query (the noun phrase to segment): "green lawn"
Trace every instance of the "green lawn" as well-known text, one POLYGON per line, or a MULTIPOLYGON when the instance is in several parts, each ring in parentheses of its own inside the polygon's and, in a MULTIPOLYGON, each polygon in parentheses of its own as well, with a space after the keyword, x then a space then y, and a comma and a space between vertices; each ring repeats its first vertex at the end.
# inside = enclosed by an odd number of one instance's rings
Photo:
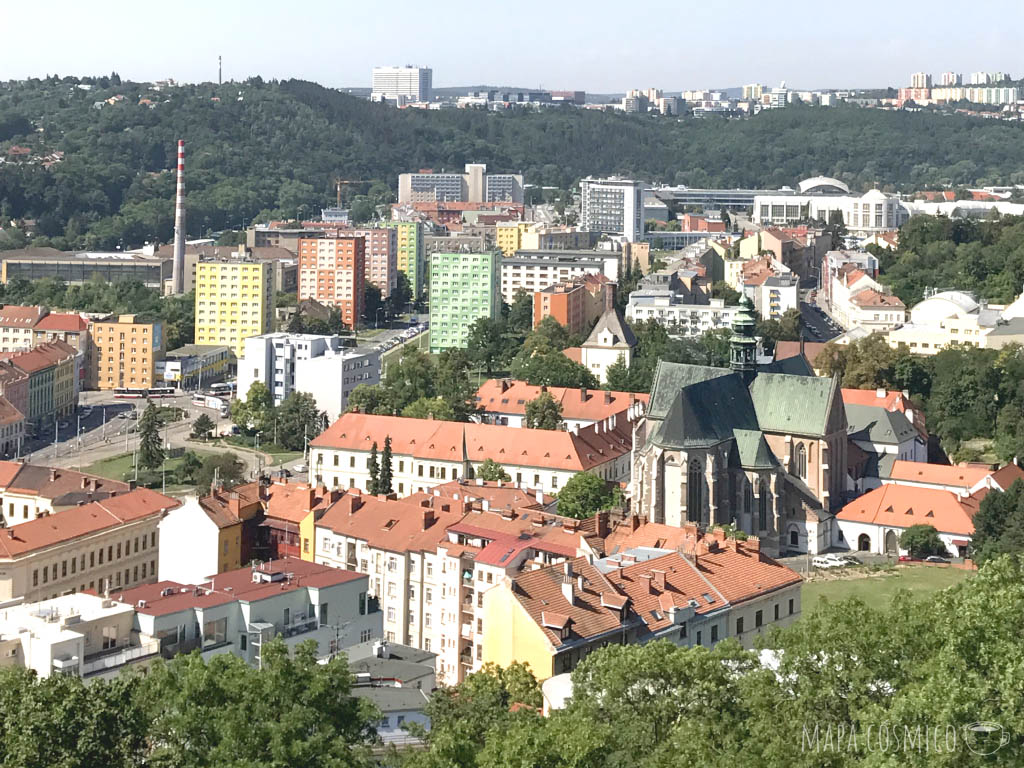
MULTIPOLYGON (((131 453, 126 453, 100 460, 83 468, 84 473, 126 482, 134 476, 133 466, 133 458, 131 453)), ((177 469, 181 461, 181 457, 168 459, 165 464, 169 479, 173 470, 177 469)), ((183 486, 168 484, 167 491, 184 489, 189 486, 183 486)), ((213 454, 203 451, 195 451, 201 460, 213 454)))
POLYGON ((804 584, 802 592, 802 610, 806 613, 814 610, 823 597, 833 601, 855 597, 859 598, 872 607, 879 608, 886 607, 897 590, 906 589, 915 597, 921 597, 954 584, 970 576, 973 572, 950 568, 919 566, 899 567, 892 573, 851 578, 855 573, 866 571, 864 566, 846 570, 850 577, 841 579, 835 578, 810 581, 804 584))
MULTIPOLYGON (((259 449, 261 453, 268 454, 272 457, 274 464, 282 464, 302 457, 303 453, 299 451, 290 451, 283 447, 267 442, 261 442, 259 449)), ((254 436, 234 435, 222 439, 218 441, 210 441, 214 445, 219 445, 224 450, 229 450, 233 446, 243 447, 251 449, 255 448, 255 441, 254 436)))

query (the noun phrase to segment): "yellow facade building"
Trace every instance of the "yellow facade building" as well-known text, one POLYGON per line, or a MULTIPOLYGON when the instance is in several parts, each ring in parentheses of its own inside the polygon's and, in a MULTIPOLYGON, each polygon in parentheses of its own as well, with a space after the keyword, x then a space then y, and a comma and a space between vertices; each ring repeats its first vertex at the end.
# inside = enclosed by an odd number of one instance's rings
POLYGON ((495 228, 496 234, 496 245, 502 252, 503 256, 508 257, 514 256, 516 251, 522 248, 523 235, 532 227, 532 223, 528 222, 508 222, 506 223, 498 223, 495 228))
POLYGON ((156 363, 164 357, 165 347, 162 322, 143 318, 135 315, 126 314, 93 323, 90 344, 88 387, 96 389, 105 390, 120 388, 150 388, 157 384, 156 363))
POLYGON ((271 263, 239 260, 204 260, 197 263, 195 297, 195 343, 199 345, 227 345, 240 357, 244 355, 244 339, 273 331, 274 289, 271 263))

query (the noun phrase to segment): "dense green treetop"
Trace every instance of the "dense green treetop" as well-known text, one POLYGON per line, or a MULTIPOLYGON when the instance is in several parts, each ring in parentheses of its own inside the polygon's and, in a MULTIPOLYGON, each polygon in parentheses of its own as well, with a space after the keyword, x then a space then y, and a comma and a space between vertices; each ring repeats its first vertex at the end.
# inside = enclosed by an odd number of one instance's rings
POLYGON ((465 162, 482 162, 497 171, 522 172, 531 183, 567 189, 583 176, 622 173, 658 182, 705 186, 777 188, 817 174, 834 176, 863 191, 876 184, 905 187, 1024 182, 1024 146, 1020 124, 955 116, 862 109, 850 106, 768 110, 749 120, 650 120, 627 115, 569 108, 495 113, 477 109, 398 110, 304 81, 207 83, 150 91, 148 85, 107 80, 88 92, 77 89, 73 78, 9 82, 0 92, 0 146, 25 145, 40 155, 62 150, 65 159, 47 169, 40 163, 9 163, 0 168, 0 212, 6 218, 31 218, 56 247, 112 248, 120 242, 133 247, 149 240, 168 241, 172 233, 176 139, 185 139, 188 180, 188 236, 241 227, 256 218, 302 219, 334 200, 333 178, 377 181, 346 186, 344 202, 362 217, 370 216, 396 186, 398 173, 422 167, 461 168, 465 162), (113 104, 102 103, 114 96, 126 97, 113 104))

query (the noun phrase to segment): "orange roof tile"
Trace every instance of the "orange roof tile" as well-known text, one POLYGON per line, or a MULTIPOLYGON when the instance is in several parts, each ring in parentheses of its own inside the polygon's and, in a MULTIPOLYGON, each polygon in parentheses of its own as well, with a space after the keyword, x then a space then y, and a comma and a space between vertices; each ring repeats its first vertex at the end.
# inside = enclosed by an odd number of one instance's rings
POLYGON ((0 308, 0 326, 12 328, 33 328, 40 320, 43 316, 45 312, 44 308, 39 306, 6 305, 0 308))
POLYGON ((80 332, 88 329, 88 321, 79 314, 63 313, 51 313, 39 321, 35 326, 35 330, 74 332, 80 332))
POLYGON ((292 578, 274 582, 253 582, 254 569, 249 566, 219 574, 212 581, 197 585, 187 585, 170 581, 162 581, 112 593, 111 599, 136 606, 136 611, 143 615, 162 616, 196 608, 209 608, 241 600, 252 603, 279 594, 283 591, 292 591, 308 587, 323 588, 365 578, 367 576, 351 571, 322 565, 292 557, 265 562, 257 569, 264 572, 290 574, 292 578), (139 600, 145 600, 145 607, 139 607, 139 600), (174 590, 165 596, 165 590, 174 590))
MULTIPOLYGON (((797 341, 777 341, 775 351, 775 360, 781 360, 796 357, 801 353, 801 342, 797 341)), ((817 358, 820 353, 827 345, 823 342, 818 342, 804 341, 803 346, 804 355, 813 368, 817 358)))
POLYGON ((552 396, 561 407, 563 419, 598 421, 614 414, 620 414, 636 401, 645 404, 649 401, 649 394, 641 393, 616 392, 597 389, 534 386, 519 380, 490 379, 482 384, 477 392, 476 401, 483 410, 495 413, 524 415, 527 402, 536 399, 543 391, 552 396))
POLYGON ((847 504, 837 515, 837 520, 904 528, 917 524, 931 525, 941 532, 969 536, 973 534, 974 528, 971 518, 958 496, 946 490, 886 484, 869 492, 847 504))
POLYGON ((494 425, 452 422, 346 412, 311 443, 311 447, 364 451, 369 452, 374 442, 381 447, 387 437, 391 436, 393 453, 424 459, 481 462, 489 458, 503 464, 575 471, 586 471, 631 451, 632 434, 629 423, 623 418, 612 431, 599 432, 596 425, 581 428, 578 433, 514 428, 494 425))
POLYGON ((852 302, 860 306, 873 307, 884 307, 905 308, 904 303, 897 297, 889 294, 885 294, 869 288, 859 291, 850 298, 852 302))
POLYGON ((901 481, 908 481, 933 485, 954 486, 969 489, 982 480, 990 475, 992 471, 979 467, 934 464, 900 460, 896 460, 890 472, 890 478, 897 483, 901 481))
MULTIPOLYGON (((843 404, 881 407, 890 412, 900 412, 905 414, 909 411, 913 412, 913 425, 923 436, 927 437, 924 411, 900 391, 888 391, 876 389, 864 389, 842 388, 843 404), (884 392, 883 396, 879 397, 879 392, 884 392)), ((778 342, 783 344, 788 342, 778 342)))
POLYGON ((144 488, 138 488, 123 494, 79 506, 12 526, 0 533, 0 557, 12 559, 77 538, 160 514, 179 505, 177 500, 144 488))

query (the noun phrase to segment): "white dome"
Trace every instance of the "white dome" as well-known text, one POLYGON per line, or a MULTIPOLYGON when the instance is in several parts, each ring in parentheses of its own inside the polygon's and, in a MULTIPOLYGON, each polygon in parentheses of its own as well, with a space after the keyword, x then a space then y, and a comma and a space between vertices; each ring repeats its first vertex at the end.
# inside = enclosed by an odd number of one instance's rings
POLYGON ((957 291, 944 291, 936 294, 920 302, 911 309, 911 321, 916 324, 929 325, 935 325, 948 318, 955 317, 961 318, 976 313, 979 308, 978 302, 968 293, 957 291))
POLYGON ((842 182, 834 178, 822 176, 818 176, 801 181, 798 186, 801 194, 849 194, 850 190, 848 186, 842 182))

